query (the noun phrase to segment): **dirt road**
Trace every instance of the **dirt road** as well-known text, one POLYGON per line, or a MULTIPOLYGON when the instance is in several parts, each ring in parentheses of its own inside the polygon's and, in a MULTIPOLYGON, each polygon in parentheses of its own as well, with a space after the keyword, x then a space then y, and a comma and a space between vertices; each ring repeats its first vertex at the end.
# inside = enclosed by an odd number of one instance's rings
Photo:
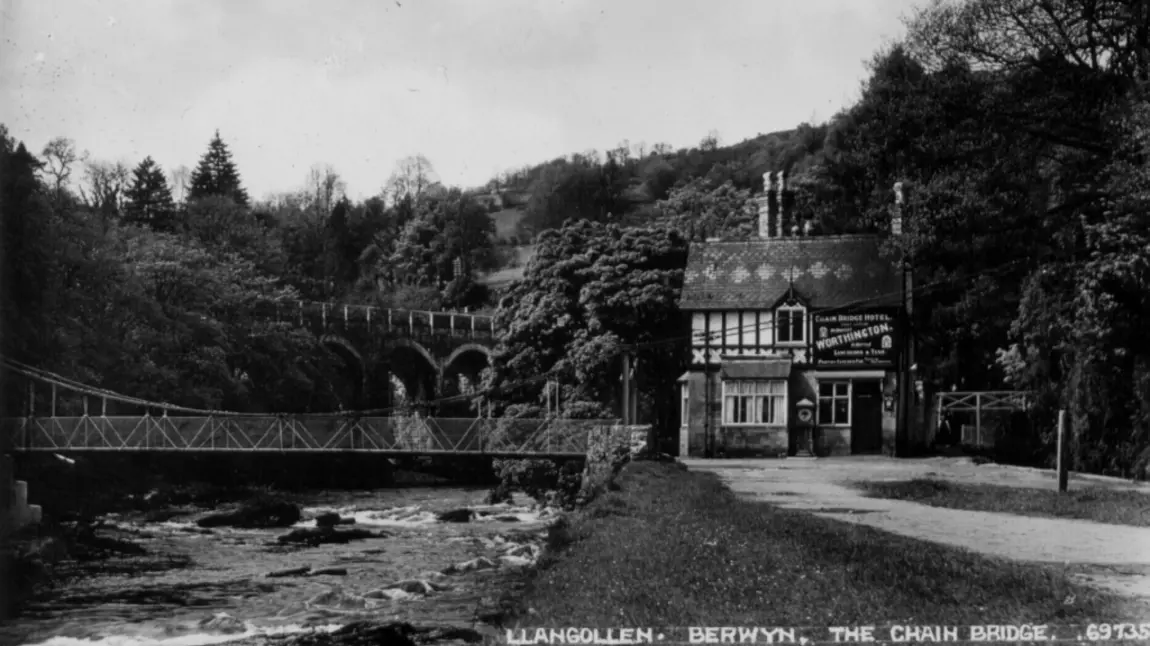
MULTIPOLYGON (((1078 580, 1128 595, 1150 599, 1150 528, 1119 526, 1079 520, 1038 518, 987 512, 944 509, 907 501, 868 498, 847 484, 854 481, 895 480, 925 477, 972 483, 1034 488, 1057 488, 1052 472, 997 465, 975 465, 967 458, 896 459, 870 456, 813 460, 683 460, 693 470, 714 472, 735 492, 745 497, 915 538, 954 546, 993 556, 1024 561, 1068 564, 1078 580)), ((1071 488, 1090 487, 1142 490, 1150 497, 1150 486, 1137 486, 1121 480, 1079 476, 1071 479, 1071 488)))

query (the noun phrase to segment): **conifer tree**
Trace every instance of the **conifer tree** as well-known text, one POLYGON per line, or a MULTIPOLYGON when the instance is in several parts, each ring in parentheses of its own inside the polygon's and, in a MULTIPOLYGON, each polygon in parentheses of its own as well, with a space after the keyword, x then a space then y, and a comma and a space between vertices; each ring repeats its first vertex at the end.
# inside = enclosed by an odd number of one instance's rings
POLYGON ((126 192, 125 219, 129 221, 147 225, 157 229, 167 229, 170 225, 170 221, 175 209, 170 188, 165 175, 157 163, 149 155, 134 169, 132 185, 126 192))
POLYGON ((237 205, 247 206, 249 202, 246 190, 242 187, 239 174, 231 158, 231 154, 226 145, 221 139, 218 129, 209 145, 209 149, 201 159, 191 176, 188 200, 192 201, 211 196, 219 196, 231 198, 237 205))

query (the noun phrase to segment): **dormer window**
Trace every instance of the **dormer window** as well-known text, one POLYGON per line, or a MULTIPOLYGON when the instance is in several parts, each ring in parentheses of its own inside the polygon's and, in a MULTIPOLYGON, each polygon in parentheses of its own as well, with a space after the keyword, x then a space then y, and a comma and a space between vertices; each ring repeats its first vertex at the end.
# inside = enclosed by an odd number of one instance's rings
POLYGON ((806 340, 805 329, 806 331, 806 309, 801 304, 785 304, 776 309, 777 342, 781 344, 804 344, 806 340))

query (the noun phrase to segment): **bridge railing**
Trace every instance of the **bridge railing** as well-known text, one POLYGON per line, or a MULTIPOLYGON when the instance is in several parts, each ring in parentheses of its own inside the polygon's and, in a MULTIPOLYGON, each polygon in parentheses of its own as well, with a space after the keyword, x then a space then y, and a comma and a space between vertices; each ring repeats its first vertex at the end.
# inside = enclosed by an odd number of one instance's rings
POLYGON ((589 431, 597 427, 618 425, 618 420, 386 417, 300 417, 283 415, 242 417, 186 417, 164 416, 109 417, 104 416, 7 418, 0 420, 0 429, 11 438, 14 451, 311 451, 356 451, 395 454, 488 454, 500 456, 585 455, 589 431))
POLYGON ((391 309, 359 305, 351 305, 302 301, 267 302, 257 309, 266 316, 287 320, 318 317, 323 324, 362 324, 386 326, 390 329, 414 333, 418 331, 433 331, 484 336, 493 336, 494 327, 493 316, 465 313, 391 309))

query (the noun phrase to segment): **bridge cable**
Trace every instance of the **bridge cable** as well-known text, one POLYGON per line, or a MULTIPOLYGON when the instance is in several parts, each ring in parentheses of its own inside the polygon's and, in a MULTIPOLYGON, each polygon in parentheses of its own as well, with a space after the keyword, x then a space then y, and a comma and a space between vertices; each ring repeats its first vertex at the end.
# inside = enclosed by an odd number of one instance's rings
MULTIPOLYGON (((128 404, 165 410, 211 416, 246 417, 268 417, 285 413, 259 413, 203 409, 147 400, 123 395, 114 391, 87 385, 49 371, 43 370, 0 355, 0 365, 16 373, 37 381, 61 387, 69 391, 84 395, 108 399, 128 404)), ((512 391, 527 385, 548 380, 560 375, 570 373, 566 370, 553 370, 538 376, 504 384, 475 392, 439 398, 419 403, 425 405, 472 400, 478 397, 512 391)), ((325 413, 290 413, 297 417, 339 417, 356 416, 363 417, 394 412, 402 407, 385 408, 350 411, 337 411, 325 413)))

